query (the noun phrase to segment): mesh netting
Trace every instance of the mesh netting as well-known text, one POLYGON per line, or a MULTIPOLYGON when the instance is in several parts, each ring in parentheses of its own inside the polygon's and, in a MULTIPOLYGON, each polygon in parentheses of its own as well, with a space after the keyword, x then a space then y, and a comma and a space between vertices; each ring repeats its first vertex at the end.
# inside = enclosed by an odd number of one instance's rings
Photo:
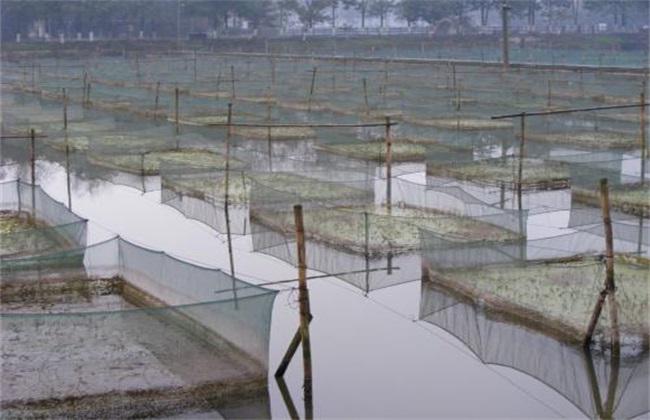
MULTIPOLYGON (((87 220, 80 217, 70 211, 62 204, 54 200, 39 187, 18 181, 0 183, 0 191, 3 229, 1 238, 2 258, 2 273, 6 274, 17 269, 24 269, 46 263, 56 264, 56 259, 47 258, 47 254, 63 254, 86 245, 87 220)), ((79 263, 78 255, 71 255, 68 259, 60 258, 60 264, 79 263)))
MULTIPOLYGON (((184 262, 166 254, 141 247, 118 237, 80 250, 85 271, 70 273, 56 280, 49 274, 57 271, 48 265, 48 274, 34 276, 24 271, 3 283, 2 344, 4 354, 2 406, 9 413, 20 415, 37 411, 58 416, 103 416, 116 417, 166 414, 194 409, 232 404, 266 389, 271 312, 276 292, 241 281, 221 271, 184 262)), ((61 255, 53 254, 49 258, 55 259, 61 255)))
POLYGON ((420 310, 420 319, 442 328, 460 340, 484 363, 512 368, 545 383, 567 399, 587 417, 635 418, 647 412, 648 404, 648 353, 626 352, 617 355, 606 351, 585 350, 579 346, 571 346, 548 335, 527 327, 507 321, 490 307, 476 304, 461 296, 450 292, 435 282, 422 282, 420 310))

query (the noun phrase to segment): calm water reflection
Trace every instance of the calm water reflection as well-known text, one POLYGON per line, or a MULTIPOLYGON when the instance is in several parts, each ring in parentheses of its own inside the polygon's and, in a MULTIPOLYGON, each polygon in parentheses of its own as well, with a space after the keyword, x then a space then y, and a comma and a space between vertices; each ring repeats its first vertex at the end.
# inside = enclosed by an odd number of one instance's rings
MULTIPOLYGON (((581 354, 537 335, 483 318, 480 313, 464 313, 464 320, 453 314, 442 322, 438 305, 447 299, 413 281, 365 293, 364 284, 329 278, 310 281, 311 310, 314 316, 311 329, 314 387, 314 414, 320 418, 382 417, 387 418, 419 417, 424 418, 452 417, 497 418, 580 418, 596 414, 594 379, 598 384, 601 408, 608 403, 607 386, 611 363, 606 357, 593 356, 594 376, 590 373, 588 360, 581 354), (474 331, 480 342, 469 340, 454 327, 459 324, 474 331), (536 358, 534 352, 548 350, 548 357, 536 358)), ((133 242, 208 266, 228 268, 229 262, 225 237, 202 224, 188 219, 169 206, 160 205, 160 191, 143 192, 136 189, 100 181, 91 182, 74 178, 71 184, 72 210, 89 219, 89 244, 119 234, 133 242)), ((271 333, 269 388, 272 418, 285 418, 290 415, 272 375, 298 326, 297 295, 289 284, 276 300, 271 333)), ((251 238, 237 235, 234 239, 236 276, 258 283, 295 278, 296 268, 263 254, 251 253, 251 238)), ((616 416, 636 415, 648 411, 647 387, 648 365, 647 356, 629 373, 629 359, 620 359, 620 373, 613 410, 616 416)), ((40 162, 38 177, 43 188, 57 200, 67 202, 65 171, 59 165, 40 162)), ((299 413, 303 417, 301 360, 298 353, 284 378, 299 413)), ((408 265, 405 271, 417 273, 419 257, 411 261, 407 258, 395 263, 408 265)), ((15 179, 17 172, 9 169, 2 174, 3 179, 15 179)), ((454 313, 462 310, 471 311, 469 307, 455 305, 454 313)))

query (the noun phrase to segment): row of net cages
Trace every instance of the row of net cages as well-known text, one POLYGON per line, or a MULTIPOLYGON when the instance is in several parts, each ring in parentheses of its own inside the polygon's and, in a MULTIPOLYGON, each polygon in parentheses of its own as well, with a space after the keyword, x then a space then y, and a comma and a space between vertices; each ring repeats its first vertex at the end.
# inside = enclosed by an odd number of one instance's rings
POLYGON ((271 314, 277 291, 243 281, 221 270, 190 263, 167 254, 140 246, 118 237, 91 245, 85 244, 86 221, 53 200, 38 187, 16 181, 2 183, 1 256, 2 283, 0 287, 3 359, 1 407, 6 418, 21 418, 38 416, 72 418, 106 417, 117 418, 184 414, 189 412, 225 416, 245 410, 263 418, 270 415, 267 379, 271 314))

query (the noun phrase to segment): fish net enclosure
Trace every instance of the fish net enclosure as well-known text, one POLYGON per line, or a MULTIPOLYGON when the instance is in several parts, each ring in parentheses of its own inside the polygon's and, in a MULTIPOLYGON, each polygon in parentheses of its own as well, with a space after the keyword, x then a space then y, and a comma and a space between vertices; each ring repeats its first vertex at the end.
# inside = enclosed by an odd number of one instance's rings
POLYGON ((617 354, 606 349, 586 350, 579 346, 571 345, 533 328, 526 322, 517 322, 503 316, 501 312, 450 290, 435 281, 422 283, 419 319, 443 329, 459 340, 482 362, 486 364, 511 368, 546 384, 568 400, 587 417, 635 418, 647 412, 648 396, 649 353, 627 348, 617 354))
MULTIPOLYGON (((79 271, 55 279, 40 273, 20 271, 10 280, 2 279, 2 311, 3 389, 1 404, 5 416, 18 418, 42 415, 49 417, 135 417, 167 415, 195 410, 215 411, 267 398, 267 371, 271 313, 276 292, 235 278, 220 270, 189 263, 116 237, 107 241, 79 249, 83 263, 79 271)), ((61 252, 49 257, 60 258, 61 252)))
MULTIPOLYGON (((580 343, 584 340, 593 307, 604 282, 604 268, 603 258, 605 247, 604 235, 585 229, 552 237, 509 243, 500 243, 493 241, 462 241, 430 231, 420 230, 424 275, 429 281, 455 291, 466 298, 481 302, 492 310, 553 334, 565 341, 580 343)), ((623 345, 648 349, 648 327, 646 314, 648 310, 647 259, 636 255, 638 244, 617 236, 613 241, 617 252, 616 269, 617 298, 619 305, 619 326, 623 345)), ((601 337, 613 326, 602 321, 599 328, 601 337)), ((642 250, 644 255, 649 251, 645 245, 642 250)))
POLYGON ((375 180, 369 180, 362 174, 360 180, 353 184, 351 174, 340 172, 341 180, 336 182, 319 180, 308 183, 302 181, 290 189, 287 182, 270 183, 270 177, 262 181, 258 176, 251 185, 250 200, 250 214, 254 250, 272 255, 291 264, 296 263, 295 233, 292 206, 297 203, 303 205, 308 267, 316 270, 333 274, 366 290, 383 287, 417 279, 418 274, 411 270, 418 263, 413 261, 420 246, 418 228, 425 227, 461 237, 474 238, 494 238, 505 241, 515 240, 522 237, 521 220, 499 209, 494 209, 499 215, 486 213, 481 216, 446 212, 432 207, 426 208, 381 205, 377 203, 375 180))
POLYGON ((54 200, 38 186, 16 180, 0 183, 1 202, 0 206, 2 231, 1 242, 2 253, 0 269, 4 278, 11 276, 17 270, 37 269, 42 265, 50 265, 54 267, 79 266, 80 256, 76 250, 85 246, 87 233, 87 220, 70 211, 61 203, 54 200), (59 255, 63 258, 58 259, 51 255, 59 255))

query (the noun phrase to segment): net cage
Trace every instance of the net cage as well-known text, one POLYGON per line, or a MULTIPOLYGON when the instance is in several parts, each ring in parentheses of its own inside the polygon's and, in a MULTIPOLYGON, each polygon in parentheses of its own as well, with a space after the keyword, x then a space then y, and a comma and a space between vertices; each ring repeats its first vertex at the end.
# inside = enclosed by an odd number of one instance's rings
MULTIPOLYGON (((620 212, 648 218, 650 214, 650 186, 646 176, 641 177, 639 173, 624 171, 622 167, 625 162, 621 160, 594 162, 583 163, 579 162, 571 163, 570 167, 572 178, 572 200, 595 207, 600 206, 600 180, 606 178, 607 182, 610 207, 620 212)), ((641 159, 630 159, 633 167, 637 166, 641 159)))
MULTIPOLYGON (((490 308, 573 342, 580 343, 584 340, 594 304, 603 286, 605 276, 603 259, 605 244, 603 236, 586 229, 552 237, 508 243, 492 241, 462 241, 430 231, 420 231, 424 272, 430 281, 490 308)), ((647 259, 634 257, 638 245, 619 237, 613 240, 616 257, 615 268, 619 309, 619 328, 622 334, 622 341, 626 346, 648 348, 648 323, 647 259)), ((607 320, 600 320, 600 334, 611 330, 612 326, 607 320)))
POLYGON ((56 417, 131 417, 154 416, 250 404, 250 400, 268 398, 266 387, 271 314, 276 292, 235 278, 220 270, 189 263, 116 237, 81 249, 83 269, 58 279, 49 278, 48 272, 26 273, 10 281, 3 281, 3 310, 0 317, 3 329, 3 390, 1 404, 5 414, 17 417, 38 413, 56 417))
MULTIPOLYGON (((641 146, 640 135, 641 131, 640 114, 639 108, 623 108, 606 110, 585 111, 525 117, 524 126, 524 134, 526 142, 543 145, 568 147, 580 150, 639 150, 641 146)), ((517 130, 519 137, 521 134, 521 126, 517 130)), ((518 125, 522 125, 521 116, 518 120, 518 125)), ((644 130, 648 129, 647 123, 645 123, 644 130)), ((589 104, 593 107, 598 107, 598 105, 589 104)), ((577 107, 574 103, 573 108, 577 107)))
MULTIPOLYGON (((8 276, 12 271, 32 267, 37 267, 42 264, 56 264, 56 260, 48 258, 49 254, 66 253, 86 245, 87 220, 80 217, 68 209, 61 203, 54 200, 38 186, 17 180, 0 183, 2 222, 3 227, 1 239, 2 243, 1 268, 3 276, 8 276)), ((78 263, 73 254, 70 258, 60 260, 62 265, 78 263)))
POLYGON ((499 311, 468 299, 434 282, 422 281, 419 318, 444 330, 462 342, 482 363, 510 368, 523 373, 545 384, 567 399, 587 417, 635 418, 648 414, 648 391, 649 359, 648 352, 630 351, 612 352, 607 349, 586 349, 578 345, 571 345, 550 335, 535 329, 525 322, 518 322, 499 313, 499 311))

